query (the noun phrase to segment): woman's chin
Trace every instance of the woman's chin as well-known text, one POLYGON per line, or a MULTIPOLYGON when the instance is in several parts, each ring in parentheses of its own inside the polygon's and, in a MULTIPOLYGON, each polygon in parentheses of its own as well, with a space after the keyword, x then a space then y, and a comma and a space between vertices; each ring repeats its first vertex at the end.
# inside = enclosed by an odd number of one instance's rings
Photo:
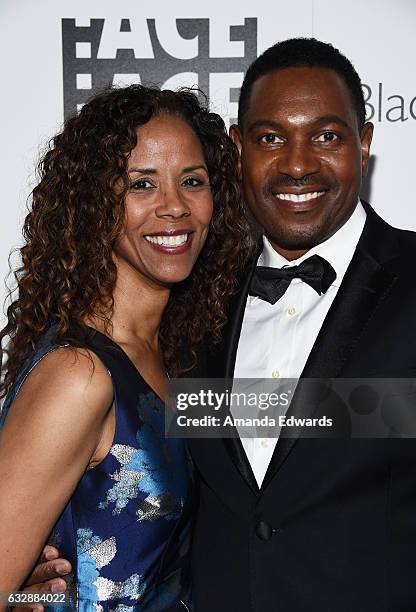
POLYGON ((186 274, 182 274, 170 275, 160 279, 160 283, 164 285, 164 286, 171 287, 180 283, 187 279, 190 275, 191 271, 190 271, 186 274))
POLYGON ((165 287, 170 288, 177 284, 181 283, 189 277, 192 271, 192 266, 188 269, 176 270, 171 270, 164 273, 159 272, 159 273, 153 277, 157 284, 165 287))

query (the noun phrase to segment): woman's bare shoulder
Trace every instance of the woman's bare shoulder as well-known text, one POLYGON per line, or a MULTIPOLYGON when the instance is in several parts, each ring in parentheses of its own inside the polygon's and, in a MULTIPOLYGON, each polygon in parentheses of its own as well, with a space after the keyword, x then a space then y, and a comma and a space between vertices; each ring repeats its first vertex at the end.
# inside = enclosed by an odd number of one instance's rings
POLYGON ((64 409, 70 403, 73 407, 72 417, 79 410, 83 411, 87 408, 98 416, 101 413, 106 411, 111 406, 113 397, 113 388, 110 375, 104 364, 94 352, 88 349, 71 347, 59 347, 46 354, 29 373, 16 398, 14 404, 25 406, 29 405, 30 409, 46 411, 48 405, 52 408, 58 404, 64 409))

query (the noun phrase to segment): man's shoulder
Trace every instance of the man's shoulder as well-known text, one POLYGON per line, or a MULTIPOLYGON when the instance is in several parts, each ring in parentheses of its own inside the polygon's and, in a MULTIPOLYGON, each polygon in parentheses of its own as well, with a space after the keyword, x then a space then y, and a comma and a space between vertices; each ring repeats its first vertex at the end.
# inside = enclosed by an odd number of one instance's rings
POLYGON ((414 262, 416 259, 416 232, 408 229, 403 229, 395 227, 382 220, 384 226, 382 232, 377 232, 374 236, 378 241, 378 245, 372 248, 373 253, 384 268, 400 278, 405 282, 406 291, 414 294, 416 286, 409 282, 414 273, 414 262))
POLYGON ((413 263, 416 255, 416 231, 405 229, 398 228, 389 224, 386 224, 394 236, 399 249, 399 252, 401 256, 407 259, 409 258, 409 263, 413 263))
POLYGON ((393 228, 396 230, 398 238, 401 244, 405 248, 411 248, 413 251, 416 247, 416 231, 397 228, 393 228))
POLYGON ((363 233, 361 238, 360 243, 370 247, 374 253, 384 255, 386 251, 391 255, 400 255, 405 256, 410 253, 413 259, 415 255, 416 243, 416 232, 408 229, 401 229, 392 225, 376 212, 367 202, 361 201, 367 213, 367 218, 363 233))

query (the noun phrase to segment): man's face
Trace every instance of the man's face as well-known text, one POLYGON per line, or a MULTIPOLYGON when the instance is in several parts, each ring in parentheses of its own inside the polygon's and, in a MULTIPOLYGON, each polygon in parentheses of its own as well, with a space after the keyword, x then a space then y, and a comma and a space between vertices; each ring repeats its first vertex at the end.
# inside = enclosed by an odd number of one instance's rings
POLYGON ((343 79, 333 70, 323 68, 295 67, 272 72, 260 78, 254 83, 249 100, 242 134, 235 125, 231 129, 231 135, 240 150, 242 178, 245 198, 255 218, 276 250, 289 259, 295 259, 314 246, 324 241, 348 220, 356 205, 363 177, 367 168, 373 127, 369 122, 360 130, 352 96, 343 79))

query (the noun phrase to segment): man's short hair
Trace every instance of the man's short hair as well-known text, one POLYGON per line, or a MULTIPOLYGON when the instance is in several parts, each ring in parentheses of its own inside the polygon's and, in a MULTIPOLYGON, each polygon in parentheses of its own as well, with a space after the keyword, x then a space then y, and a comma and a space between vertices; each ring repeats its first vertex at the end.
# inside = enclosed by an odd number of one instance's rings
POLYGON ((269 48, 250 65, 245 76, 240 92, 238 118, 238 125, 242 131, 249 103, 250 96, 253 85, 259 78, 269 73, 288 68, 297 67, 315 67, 332 69, 342 78, 350 91, 357 115, 359 128, 365 123, 365 105, 360 77, 349 60, 332 45, 313 38, 293 38, 278 43, 269 48))

